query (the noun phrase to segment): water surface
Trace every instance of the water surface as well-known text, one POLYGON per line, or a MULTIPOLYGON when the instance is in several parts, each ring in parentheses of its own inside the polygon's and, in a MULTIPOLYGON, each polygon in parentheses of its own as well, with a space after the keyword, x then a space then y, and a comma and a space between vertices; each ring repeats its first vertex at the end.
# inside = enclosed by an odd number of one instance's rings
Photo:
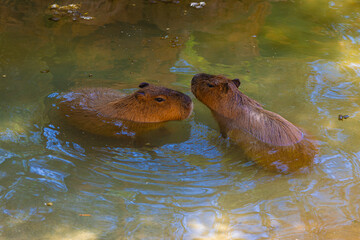
MULTIPOLYGON (((0 239, 271 239, 356 239, 360 233, 359 199, 360 117, 359 4, 354 0, 256 1, 248 0, 208 1, 203 8, 193 8, 188 1, 133 0, 125 1, 81 1, 80 14, 91 19, 73 19, 74 15, 68 14, 57 21, 49 20, 55 13, 48 8, 51 3, 43 1, 4 1, 0 5, 0 239), (278 174, 262 169, 244 156, 241 151, 228 140, 222 138, 209 110, 196 99, 194 112, 188 120, 169 124, 169 135, 162 136, 146 145, 136 146, 87 134, 60 123, 52 117, 52 95, 76 87, 109 87, 132 92, 144 81, 172 88, 190 94, 190 81, 193 75, 200 72, 219 74, 242 79, 241 90, 264 105, 268 109, 278 113, 318 138, 320 150, 310 171, 290 174, 278 174), (349 115, 348 119, 339 122, 338 114, 349 115)), ((63 6, 74 2, 61 1, 63 6)))

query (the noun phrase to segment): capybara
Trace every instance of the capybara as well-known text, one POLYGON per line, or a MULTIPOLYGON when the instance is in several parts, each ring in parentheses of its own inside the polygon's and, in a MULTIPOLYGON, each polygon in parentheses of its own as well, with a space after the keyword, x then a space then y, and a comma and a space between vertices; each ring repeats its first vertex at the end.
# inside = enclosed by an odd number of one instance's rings
POLYGON ((116 90, 107 88, 82 88, 63 94, 58 97, 60 100, 58 104, 59 110, 70 124, 84 131, 99 135, 110 137, 121 137, 128 136, 132 137, 141 132, 147 131, 157 128, 167 121, 182 120, 188 118, 192 111, 193 105, 190 97, 180 92, 167 88, 146 83, 141 83, 138 90, 132 94, 128 95, 122 93, 116 90))
POLYGON ((301 168, 310 166, 313 162, 317 149, 315 142, 303 131, 276 113, 266 110, 256 101, 247 96, 238 89, 240 85, 239 79, 229 79, 221 75, 213 75, 201 73, 193 77, 191 85, 191 89, 196 98, 206 105, 212 112, 219 125, 221 133, 224 137, 228 137, 240 146, 245 152, 245 154, 261 166, 267 169, 286 173, 293 172, 301 168))

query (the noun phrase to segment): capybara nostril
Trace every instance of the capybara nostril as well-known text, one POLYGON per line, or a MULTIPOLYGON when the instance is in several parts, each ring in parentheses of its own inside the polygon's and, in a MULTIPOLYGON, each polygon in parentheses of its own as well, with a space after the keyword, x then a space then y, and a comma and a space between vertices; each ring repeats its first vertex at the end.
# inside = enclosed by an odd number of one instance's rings
POLYGON ((183 105, 185 109, 186 109, 188 113, 187 117, 189 117, 192 112, 193 108, 193 103, 190 97, 186 95, 184 95, 183 98, 184 98, 183 105))
POLYGON ((187 95, 183 95, 184 101, 184 103, 188 105, 188 107, 191 103, 192 105, 192 101, 191 98, 187 95))

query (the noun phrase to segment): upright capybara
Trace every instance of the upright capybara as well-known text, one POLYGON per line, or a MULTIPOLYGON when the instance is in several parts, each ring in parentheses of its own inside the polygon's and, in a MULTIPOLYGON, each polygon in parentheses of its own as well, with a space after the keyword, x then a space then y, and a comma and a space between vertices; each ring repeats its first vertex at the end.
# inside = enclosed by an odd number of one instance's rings
POLYGON ((99 135, 110 137, 121 137, 128 136, 132 137, 141 132, 147 131, 158 127, 164 122, 176 120, 183 120, 189 117, 192 111, 193 105, 190 97, 180 92, 170 89, 145 83, 140 83, 139 90, 129 95, 123 94, 116 90, 107 88, 86 88, 76 89, 68 93, 62 94, 58 97, 60 100, 58 104, 59 110, 70 124, 84 131, 99 135))
POLYGON ((231 80, 221 75, 212 75, 201 73, 193 77, 191 85, 191 89, 194 95, 211 110, 213 115, 218 122, 221 132, 224 137, 228 137, 242 147, 246 154, 259 165, 267 169, 288 173, 311 165, 317 152, 317 148, 313 140, 303 131, 276 113, 266 110, 257 102, 238 90, 240 83, 239 79, 231 80))

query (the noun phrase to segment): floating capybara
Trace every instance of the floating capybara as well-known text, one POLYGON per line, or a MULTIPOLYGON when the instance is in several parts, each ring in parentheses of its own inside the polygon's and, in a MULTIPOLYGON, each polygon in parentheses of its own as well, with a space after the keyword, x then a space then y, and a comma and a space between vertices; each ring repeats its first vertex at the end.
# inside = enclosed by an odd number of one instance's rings
POLYGON ((238 90, 240 83, 239 79, 229 79, 221 75, 212 75, 201 73, 193 77, 191 85, 191 89, 196 98, 206 105, 212 112, 219 125, 222 136, 228 137, 241 147, 245 152, 245 154, 261 166, 267 169, 285 173, 292 172, 311 165, 317 152, 317 148, 313 140, 303 131, 276 113, 266 110, 257 102, 238 90))
POLYGON ((76 89, 71 92, 59 95, 59 99, 58 108, 70 124, 80 129, 93 134, 111 137, 122 137, 127 136, 132 137, 141 132, 145 132, 159 127, 164 122, 176 120, 183 120, 189 117, 192 111, 193 105, 190 97, 180 92, 163 87, 153 85, 146 83, 140 83, 139 90, 129 95, 124 94, 116 90, 107 88, 86 88, 76 89))

